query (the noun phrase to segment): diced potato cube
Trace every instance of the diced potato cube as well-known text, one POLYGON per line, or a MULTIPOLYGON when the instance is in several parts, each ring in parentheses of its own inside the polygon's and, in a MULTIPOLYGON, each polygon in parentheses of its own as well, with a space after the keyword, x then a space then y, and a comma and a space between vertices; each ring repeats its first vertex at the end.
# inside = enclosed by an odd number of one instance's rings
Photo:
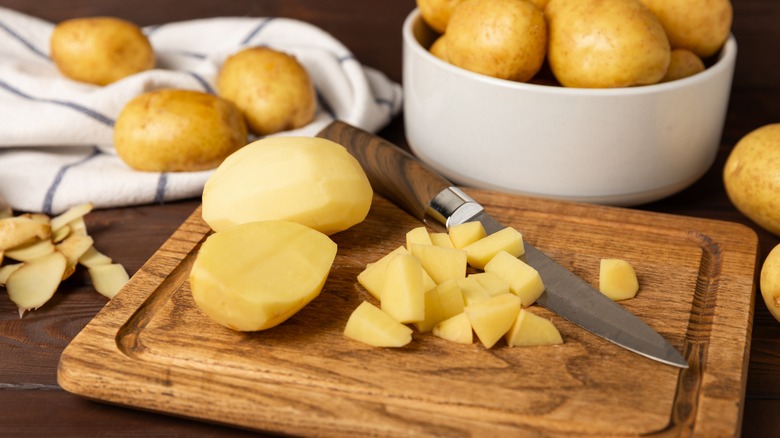
POLYGON ((375 347, 401 347, 411 342, 412 338, 412 330, 396 320, 390 315, 365 300, 353 311, 349 318, 344 330, 344 335, 350 338, 375 347))
POLYGON ((436 289, 441 307, 442 313, 446 319, 463 312, 465 305, 462 292, 459 286, 457 280, 449 280, 435 287, 436 289))
POLYGON ((358 275, 357 280, 374 298, 381 301, 381 292, 384 282, 385 274, 385 270, 389 261, 399 253, 404 253, 408 254, 407 250, 404 246, 400 246, 373 263, 368 263, 365 269, 358 275))
POLYGON ((432 332, 435 336, 454 342, 464 344, 473 344, 473 331, 467 315, 464 313, 460 313, 441 322, 434 327, 432 332))
POLYGON ((507 333, 514 323, 521 308, 520 298, 513 294, 502 294, 474 304, 466 306, 464 311, 468 318, 474 331, 482 343, 486 348, 490 348, 503 336, 507 333))
POLYGON ((440 284, 450 279, 460 279, 466 277, 467 260, 465 251, 457 249, 452 249, 430 245, 412 244, 411 253, 419 260, 423 268, 431 277, 436 284, 440 284))
POLYGON ((439 233, 431 233, 429 236, 433 245, 442 247, 451 248, 455 248, 448 234, 441 232, 439 233))
MULTIPOLYGON (((359 283, 375 298, 381 301, 381 293, 385 280, 385 270, 389 261, 396 255, 400 253, 410 254, 405 247, 401 246, 392 251, 374 263, 368 263, 365 269, 357 277, 359 283)), ((435 287, 436 284, 427 272, 423 271, 424 290, 429 290, 435 287)))
POLYGON ((432 245, 431 239, 427 230, 424 226, 420 226, 411 230, 406 233, 406 246, 407 250, 411 251, 411 246, 414 244, 432 245))
POLYGON ((499 252, 504 251, 517 258, 525 252, 521 233, 511 227, 507 227, 499 231, 483 238, 470 244, 463 249, 467 252, 469 265, 478 269, 484 269, 485 265, 499 252))
POLYGON ((450 227, 448 231, 450 239, 452 242, 455 248, 461 249, 476 241, 480 240, 486 236, 486 232, 481 222, 477 221, 470 222, 467 222, 450 227))
POLYGON ((381 309, 398 321, 402 323, 421 321, 425 320, 425 294, 423 282, 422 269, 418 260, 410 254, 398 254, 389 261, 385 274, 385 281, 382 291, 381 309))
POLYGON ((545 288, 539 273, 533 268, 514 256, 504 251, 501 251, 493 257, 491 261, 485 266, 485 272, 490 272, 495 274, 509 284, 510 291, 521 299, 522 307, 529 307, 543 293, 545 288))
POLYGON ((424 310, 425 316, 423 320, 413 323, 419 332, 430 332, 434 326, 445 319, 437 290, 434 288, 424 293, 424 310))
POLYGON ((473 304, 489 299, 492 295, 474 278, 470 276, 463 279, 458 280, 458 285, 462 292, 464 302, 467 306, 473 304))
POLYGON ((633 266, 627 261, 620 259, 602 259, 600 263, 599 286, 599 290, 606 296, 615 301, 633 298, 638 291, 639 287, 638 280, 633 266))
POLYGON ((505 337, 509 346, 529 346, 552 345, 563 343, 562 337, 557 329, 551 321, 535 314, 527 309, 521 309, 511 329, 507 333, 505 337))
POLYGON ((509 284, 492 272, 480 272, 472 274, 468 276, 474 278, 489 292, 491 296, 494 296, 506 293, 510 293, 509 284))

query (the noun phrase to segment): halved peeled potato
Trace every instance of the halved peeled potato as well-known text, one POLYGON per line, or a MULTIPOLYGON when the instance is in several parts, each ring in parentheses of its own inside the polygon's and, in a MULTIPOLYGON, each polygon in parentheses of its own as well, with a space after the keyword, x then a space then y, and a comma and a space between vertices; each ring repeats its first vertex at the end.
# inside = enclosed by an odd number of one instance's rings
POLYGON ((325 283, 336 254, 337 246, 328 236, 304 225, 286 221, 257 221, 235 226, 213 234, 204 241, 193 264, 190 275, 191 292, 195 302, 204 314, 223 326, 239 331, 256 331, 271 328, 283 322, 318 296, 325 283))

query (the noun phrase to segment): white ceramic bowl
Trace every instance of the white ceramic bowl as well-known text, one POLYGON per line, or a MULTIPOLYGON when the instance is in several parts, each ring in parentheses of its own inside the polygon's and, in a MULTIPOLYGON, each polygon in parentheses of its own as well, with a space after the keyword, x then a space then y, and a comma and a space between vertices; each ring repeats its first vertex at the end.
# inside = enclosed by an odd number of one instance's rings
POLYGON ((545 197, 614 205, 635 205, 660 199, 684 189, 702 176, 713 163, 719 146, 728 104, 737 50, 736 40, 731 36, 716 62, 702 73, 681 80, 648 86, 614 89, 579 89, 521 83, 487 77, 451 65, 431 55, 427 50, 436 36, 422 21, 417 9, 405 19, 403 30, 403 63, 404 113, 407 140, 414 154, 456 184, 545 197))

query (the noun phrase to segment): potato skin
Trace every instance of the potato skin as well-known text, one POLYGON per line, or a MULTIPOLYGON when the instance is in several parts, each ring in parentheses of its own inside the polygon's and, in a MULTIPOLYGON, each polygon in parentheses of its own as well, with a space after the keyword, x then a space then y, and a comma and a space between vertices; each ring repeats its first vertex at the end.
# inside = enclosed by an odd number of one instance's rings
POLYGON ((217 87, 219 95, 235 103, 243 112, 250 130, 257 135, 268 135, 305 126, 313 119, 317 104, 315 90, 307 71, 293 56, 265 47, 252 47, 242 50, 229 57, 223 64, 217 79, 217 87))
POLYGON ((145 93, 136 97, 125 106, 117 119, 114 130, 114 142, 116 150, 122 160, 131 167, 137 170, 162 172, 206 170, 216 168, 226 157, 246 144, 247 130, 242 115, 235 105, 226 100, 210 94, 187 90, 164 89, 145 93))
POLYGON ((90 17, 67 20, 55 26, 50 41, 51 58, 61 73, 74 80, 104 86, 136 73, 151 69, 155 66, 155 54, 149 41, 138 26, 128 21, 112 17, 90 17))

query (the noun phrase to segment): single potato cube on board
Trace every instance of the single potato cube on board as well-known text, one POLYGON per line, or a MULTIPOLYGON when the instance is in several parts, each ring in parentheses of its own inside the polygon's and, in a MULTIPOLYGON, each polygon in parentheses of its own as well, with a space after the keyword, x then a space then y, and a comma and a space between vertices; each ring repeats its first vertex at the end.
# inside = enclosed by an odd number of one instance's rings
POLYGON ((504 251, 500 251, 485 267, 485 272, 493 273, 508 283, 511 292, 520 298, 523 307, 527 307, 534 303, 539 296, 543 293, 545 288, 542 280, 538 272, 532 267, 528 265, 516 257, 504 251))
POLYGON ((466 307, 464 311, 474 331, 482 343, 486 348, 490 348, 507 333, 514 323, 521 308, 521 302, 519 297, 513 294, 502 294, 466 307))
POLYGON ((486 236, 486 232, 481 222, 477 221, 473 221, 471 222, 467 222, 450 227, 448 231, 450 238, 455 248, 461 249, 476 241, 480 240, 486 236))
POLYGON ((563 343, 562 337, 557 329, 551 321, 535 314, 527 309, 521 309, 511 329, 506 333, 505 338, 509 346, 530 346, 553 345, 563 343))
POLYGON ((417 227, 411 230, 406 233, 406 246, 407 250, 411 250, 411 244, 423 244, 432 245, 432 241, 427 230, 424 226, 420 226, 422 227, 417 227))
POLYGON ((477 269, 484 269, 485 265, 499 252, 504 251, 515 257, 518 257, 524 254, 524 248, 522 236, 518 231, 510 227, 508 227, 474 242, 463 248, 467 252, 468 264, 477 269))
POLYGON ((344 336, 372 346, 379 347, 401 347, 411 342, 412 338, 412 329, 404 325, 385 312, 365 300, 353 311, 348 320, 344 330, 344 336))
POLYGON ((421 321, 425 320, 425 295, 422 272, 420 262, 413 256, 409 254, 398 254, 390 260, 386 268, 384 285, 382 291, 381 309, 398 321, 402 323, 421 321))
POLYGON ((423 268, 431 277, 436 284, 440 284, 450 279, 460 279, 466 277, 467 260, 465 251, 458 249, 453 249, 429 245, 413 244, 411 248, 411 252, 420 262, 423 268))
POLYGON ((639 287, 638 280, 633 266, 627 261, 620 259, 603 259, 600 261, 599 282, 599 290, 606 296, 615 301, 633 298, 638 291, 639 287))
POLYGON ((469 321, 468 316, 464 313, 460 313, 443 321, 438 324, 433 328, 432 332, 434 336, 454 342, 464 344, 473 344, 473 330, 469 321))

